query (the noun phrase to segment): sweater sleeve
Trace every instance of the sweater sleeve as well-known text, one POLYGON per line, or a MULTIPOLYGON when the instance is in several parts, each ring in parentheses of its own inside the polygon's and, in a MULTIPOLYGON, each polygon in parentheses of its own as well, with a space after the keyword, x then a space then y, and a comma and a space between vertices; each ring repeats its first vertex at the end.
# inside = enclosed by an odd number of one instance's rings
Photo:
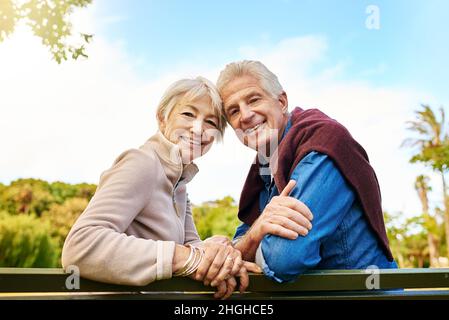
POLYGON ((148 203, 154 178, 154 164, 156 160, 155 155, 146 153, 141 150, 133 149, 123 153, 115 162, 112 167, 102 174, 96 192, 83 213, 74 224, 65 241, 62 253, 62 264, 65 269, 70 265, 78 266, 82 277, 104 282, 131 285, 144 285, 156 280, 172 277, 172 263, 175 246, 174 241, 162 241, 138 238, 124 233, 135 218, 148 203))
POLYGON ((190 200, 187 198, 186 210, 185 225, 185 240, 184 244, 188 244, 195 245, 201 244, 202 242, 199 236, 193 219, 190 200))

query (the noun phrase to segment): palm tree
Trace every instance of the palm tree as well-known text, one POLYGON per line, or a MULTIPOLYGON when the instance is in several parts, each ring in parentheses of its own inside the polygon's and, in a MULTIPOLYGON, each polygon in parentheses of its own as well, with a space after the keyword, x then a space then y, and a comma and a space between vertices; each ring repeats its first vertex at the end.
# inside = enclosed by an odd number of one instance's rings
POLYGON ((436 223, 435 219, 429 214, 428 193, 431 189, 429 185, 429 177, 421 175, 416 178, 415 185, 415 189, 417 192, 421 202, 424 221, 423 220, 424 227, 427 233, 427 239, 429 251, 429 258, 431 267, 439 267, 439 263, 438 236, 435 236, 433 232, 434 226, 436 223))
POLYGON ((420 162, 431 167, 434 171, 440 174, 443 188, 443 201, 445 210, 444 217, 446 240, 448 255, 449 258, 449 201, 446 184, 445 173, 449 166, 449 138, 445 126, 445 113, 443 108, 439 108, 439 120, 430 106, 426 105, 422 105, 422 110, 416 110, 417 120, 408 122, 410 125, 408 129, 419 134, 420 138, 409 138, 404 141, 403 146, 408 145, 413 147, 420 146, 419 151, 411 158, 410 163, 420 162))

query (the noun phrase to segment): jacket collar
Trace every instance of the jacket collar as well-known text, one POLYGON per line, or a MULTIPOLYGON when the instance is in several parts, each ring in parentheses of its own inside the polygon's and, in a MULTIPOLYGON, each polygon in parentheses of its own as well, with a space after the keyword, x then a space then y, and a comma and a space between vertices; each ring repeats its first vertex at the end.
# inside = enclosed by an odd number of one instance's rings
POLYGON ((167 178, 171 181, 174 187, 180 180, 184 183, 190 182, 197 173, 199 171, 197 166, 193 162, 187 165, 183 165, 179 146, 173 143, 166 138, 160 130, 156 134, 149 138, 147 142, 156 153, 162 164, 167 178))

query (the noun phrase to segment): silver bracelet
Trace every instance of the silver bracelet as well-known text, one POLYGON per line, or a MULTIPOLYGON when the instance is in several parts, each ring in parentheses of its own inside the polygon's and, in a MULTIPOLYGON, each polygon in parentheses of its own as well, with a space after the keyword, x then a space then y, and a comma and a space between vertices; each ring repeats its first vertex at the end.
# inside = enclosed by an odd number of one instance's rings
POLYGON ((192 247, 190 247, 190 253, 188 258, 185 263, 178 271, 173 274, 173 276, 182 276, 188 268, 191 263, 191 262, 194 257, 194 251, 192 247))

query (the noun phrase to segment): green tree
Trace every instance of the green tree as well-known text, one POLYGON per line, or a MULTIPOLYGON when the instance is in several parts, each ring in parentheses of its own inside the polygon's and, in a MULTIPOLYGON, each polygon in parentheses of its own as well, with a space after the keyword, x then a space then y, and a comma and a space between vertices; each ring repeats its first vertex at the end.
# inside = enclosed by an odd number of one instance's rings
POLYGON ((89 201, 90 201, 96 191, 97 185, 93 184, 84 183, 80 183, 75 185, 77 191, 75 197, 83 198, 88 200, 89 201))
POLYGON ((91 199, 96 190, 96 185, 84 183, 80 184, 75 184, 75 185, 57 181, 50 184, 49 187, 51 193, 56 203, 61 204, 65 202, 66 200, 77 197, 78 198, 83 198, 89 200, 91 199))
POLYGON ((423 232, 419 232, 414 234, 408 235, 405 239, 407 244, 406 249, 408 256, 408 262, 411 264, 410 267, 421 268, 429 266, 429 261, 425 259, 428 254, 428 248, 425 234, 423 232))
POLYGON ((3 191, 0 195, 0 203, 1 209, 8 211, 11 214, 33 214, 40 216, 43 211, 48 210, 50 204, 55 201, 53 196, 52 196, 49 183, 45 181, 37 179, 19 179, 14 181, 6 188, 3 191))
POLYGON ((441 176, 443 190, 443 202, 445 210, 444 219, 446 239, 447 255, 449 258, 449 200, 447 192, 447 186, 445 176, 449 166, 449 137, 445 127, 445 113, 443 108, 439 109, 439 118, 428 105, 423 105, 421 110, 416 111, 417 119, 414 121, 409 121, 409 130, 413 131, 420 136, 417 138, 409 138, 404 141, 403 145, 414 147, 419 146, 417 153, 409 160, 413 163, 418 162, 430 167, 441 176))
POLYGON ((406 267, 416 267, 421 268, 430 265, 429 254, 429 250, 427 241, 427 237, 424 228, 424 221, 423 216, 414 216, 416 217, 409 218, 404 221, 402 225, 402 229, 404 230, 403 236, 401 240, 401 244, 405 253, 407 257, 407 263, 406 267))
POLYGON ((49 210, 44 212, 41 217, 43 222, 47 222, 51 227, 50 235, 56 240, 59 246, 58 253, 59 257, 65 240, 65 239, 76 220, 88 205, 88 200, 84 198, 75 198, 77 197, 66 200, 63 204, 54 203, 50 206, 49 210))
POLYGON ((445 255, 443 254, 449 250, 446 246, 447 241, 446 240, 445 225, 444 223, 440 223, 437 221, 441 221, 444 222, 444 216, 445 214, 444 209, 437 207, 436 206, 435 211, 435 219, 437 222, 436 227, 437 226, 435 234, 437 234, 437 235, 440 240, 440 255, 445 255))
POLYGON ((232 238, 239 223, 237 215, 238 209, 236 205, 235 207, 234 200, 230 197, 225 197, 225 198, 193 207, 193 215, 194 221, 201 239, 205 239, 214 235, 224 235, 230 238, 232 238))
POLYGON ((40 216, 44 211, 48 211, 52 205, 57 204, 61 205, 71 198, 82 198, 89 202, 96 190, 96 185, 84 183, 75 185, 61 182, 57 182, 49 183, 43 180, 37 179, 19 179, 12 182, 7 186, 0 187, 0 209, 5 210, 11 214, 33 214, 40 216))
POLYGON ((75 185, 61 182, 48 183, 47 181, 36 179, 19 179, 12 182, 7 186, 0 184, 0 216, 2 227, 2 243, 0 247, 0 259, 7 256, 7 265, 12 267, 29 266, 37 266, 50 267, 59 266, 60 257, 65 239, 70 229, 79 215, 83 212, 96 190, 96 185, 83 183, 75 185), (44 259, 39 252, 44 252, 50 256, 44 259), (43 238, 41 231, 46 234, 43 238))
POLYGON ((396 258, 400 268, 404 268, 407 264, 406 261, 407 257, 407 253, 404 246, 403 242, 406 231, 403 226, 403 225, 399 223, 398 215, 389 214, 388 212, 384 212, 384 219, 386 227, 387 235, 392 253, 395 258, 396 258))
POLYGON ((54 240, 50 237, 50 225, 33 216, 29 215, 12 216, 5 212, 0 212, 0 267, 56 267, 59 265, 58 258, 58 246, 54 240))
MULTIPOLYGON (((416 216, 411 218, 405 219, 402 213, 390 214, 384 211, 384 218, 386 226, 387 234, 392 252, 398 263, 400 268, 426 267, 431 266, 430 252, 428 242, 428 235, 427 231, 428 225, 423 215, 416 216)), ((438 239, 443 239, 444 235, 444 225, 436 223, 434 228, 431 229, 434 236, 438 239)), ((435 216, 439 218, 440 214, 437 207, 435 216)), ((440 250, 446 249, 441 245, 440 250)))
POLYGON ((41 39, 43 44, 48 47, 54 59, 60 64, 62 60, 66 60, 70 57, 75 60, 80 56, 87 57, 85 50, 85 46, 91 39, 93 35, 81 33, 80 38, 83 44, 79 46, 69 45, 66 40, 72 35, 71 31, 72 27, 68 19, 74 8, 81 7, 85 7, 93 1, 91 0, 0 0, 0 42, 13 33, 17 24, 22 21, 29 26, 34 34, 41 39))
POLYGON ((431 189, 429 185, 429 177, 421 175, 416 178, 415 185, 415 189, 417 192, 420 199, 422 205, 423 225, 427 234, 427 239, 429 252, 430 266, 433 267, 439 267, 439 252, 438 248, 439 244, 439 239, 436 234, 437 224, 435 218, 430 215, 429 208, 428 193, 431 189))

